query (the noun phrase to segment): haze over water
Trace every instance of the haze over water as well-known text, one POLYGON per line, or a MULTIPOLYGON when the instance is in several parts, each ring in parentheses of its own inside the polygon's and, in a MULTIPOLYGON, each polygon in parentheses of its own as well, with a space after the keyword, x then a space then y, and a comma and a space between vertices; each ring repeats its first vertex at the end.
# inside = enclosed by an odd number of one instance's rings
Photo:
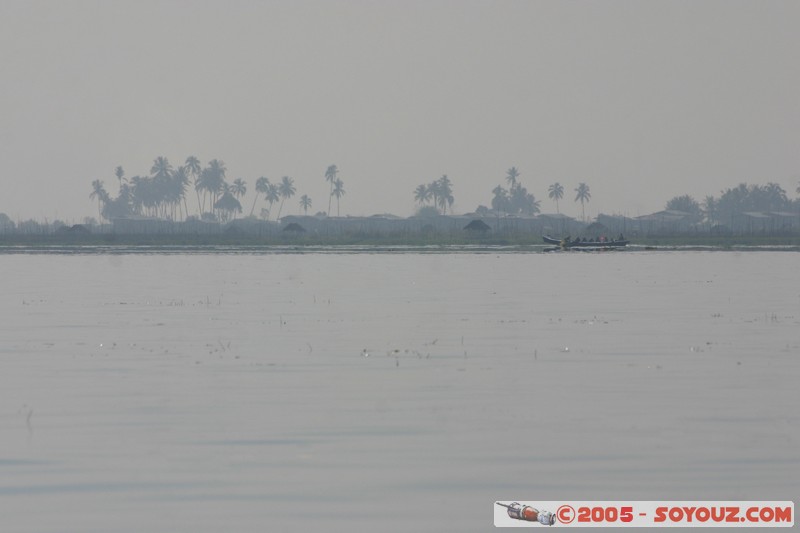
POLYGON ((797 500, 799 462, 800 294, 796 253, 629 252, 598 254, 409 254, 3 255, 0 308, 0 514, 4 531, 484 531, 491 528, 495 500, 690 500, 797 500))

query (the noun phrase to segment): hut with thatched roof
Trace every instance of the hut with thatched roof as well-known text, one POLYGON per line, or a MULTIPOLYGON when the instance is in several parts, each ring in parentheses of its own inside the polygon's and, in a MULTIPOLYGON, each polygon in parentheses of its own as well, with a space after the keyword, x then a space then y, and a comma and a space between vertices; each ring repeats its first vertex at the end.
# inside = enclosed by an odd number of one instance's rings
POLYGON ((483 235, 491 230, 490 226, 481 220, 477 219, 474 219, 466 225, 463 229, 471 234, 478 234, 483 235))

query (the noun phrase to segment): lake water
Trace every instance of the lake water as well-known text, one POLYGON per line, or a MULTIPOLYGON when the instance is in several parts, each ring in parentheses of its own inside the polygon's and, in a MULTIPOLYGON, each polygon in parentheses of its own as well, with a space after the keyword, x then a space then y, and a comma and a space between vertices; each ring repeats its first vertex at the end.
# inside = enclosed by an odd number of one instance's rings
POLYGON ((0 365, 0 523, 2 531, 108 532, 175 531, 485 531, 492 528, 494 500, 798 500, 800 461, 800 257, 797 253, 681 252, 569 253, 362 253, 0 255, 0 365))

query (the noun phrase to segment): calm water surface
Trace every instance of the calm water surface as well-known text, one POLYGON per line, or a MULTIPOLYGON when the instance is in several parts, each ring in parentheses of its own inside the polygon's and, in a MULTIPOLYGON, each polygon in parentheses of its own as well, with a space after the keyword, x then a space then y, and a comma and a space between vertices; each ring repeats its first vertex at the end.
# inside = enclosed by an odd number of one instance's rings
POLYGON ((489 531, 495 500, 798 499, 800 460, 800 289, 797 253, 636 252, 599 254, 350 254, 0 255, 0 530, 5 531, 489 531))

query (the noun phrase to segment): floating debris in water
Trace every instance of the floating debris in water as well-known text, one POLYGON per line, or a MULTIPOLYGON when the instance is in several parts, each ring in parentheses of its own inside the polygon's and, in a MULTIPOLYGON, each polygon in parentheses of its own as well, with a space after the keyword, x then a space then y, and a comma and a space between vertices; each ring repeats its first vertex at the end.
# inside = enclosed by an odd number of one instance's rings
POLYGON ((365 347, 360 354, 364 357, 369 357, 369 353, 367 349, 365 347))

